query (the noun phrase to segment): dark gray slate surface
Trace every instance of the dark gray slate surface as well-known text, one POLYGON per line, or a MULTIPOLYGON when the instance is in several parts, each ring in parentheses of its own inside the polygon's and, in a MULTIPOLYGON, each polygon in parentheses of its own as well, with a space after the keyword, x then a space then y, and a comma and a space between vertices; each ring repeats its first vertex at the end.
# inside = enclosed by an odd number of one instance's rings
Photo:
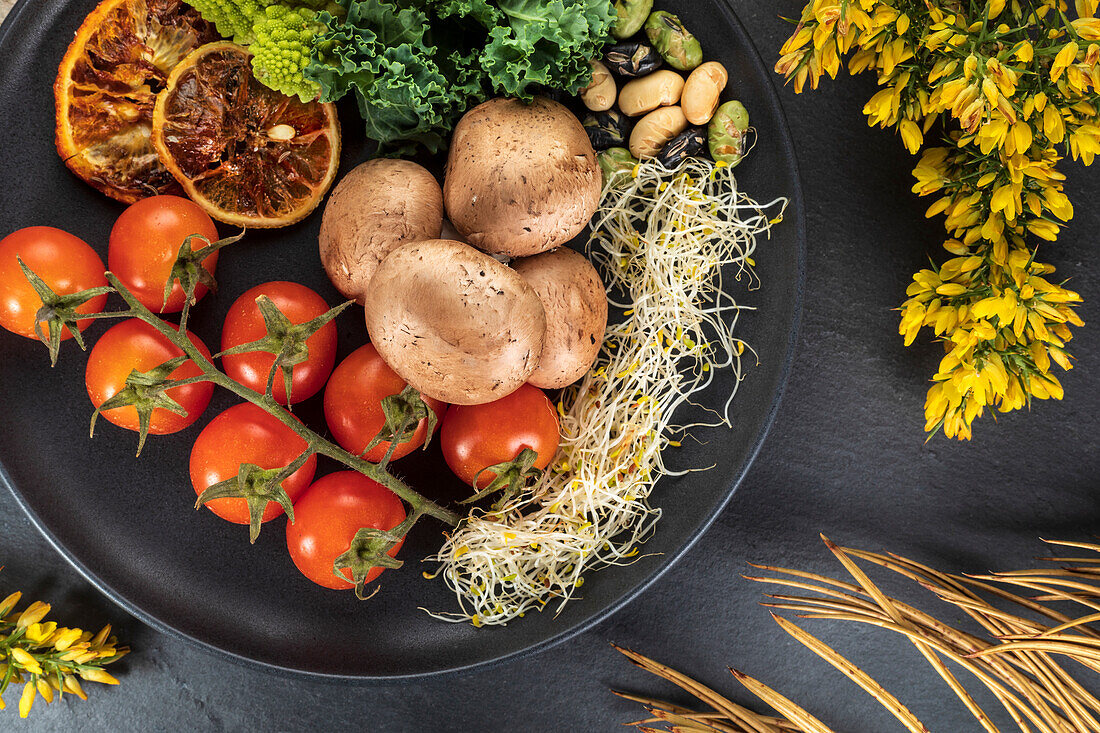
MULTIPOLYGON (((725 514, 679 565, 616 617, 570 642, 533 658, 474 674, 406 685, 359 687, 277 677, 233 665, 131 621, 77 576, 34 530, 7 493, 0 496, 0 590, 18 589, 54 604, 63 624, 114 622, 136 652, 118 669, 123 685, 110 689, 89 685, 90 701, 37 706, 30 721, 20 721, 11 706, 0 714, 0 730, 53 731, 241 730, 504 731, 610 731, 639 716, 637 707, 608 695, 608 686, 672 695, 666 686, 635 670, 607 646, 611 640, 647 653, 743 700, 725 669, 729 664, 764 679, 842 731, 893 731, 897 722, 833 669, 785 636, 758 605, 761 588, 739 578, 749 560, 839 573, 816 537, 820 531, 845 544, 896 551, 952 571, 1021 568, 1044 549, 1038 537, 1085 539, 1100 527, 1095 475, 1100 467, 1099 325, 1086 326, 1072 345, 1080 367, 1063 378, 1068 399, 979 424, 975 443, 923 442, 921 423, 924 382, 934 369, 939 348, 929 345, 904 350, 896 335, 897 307, 911 272, 922 266, 943 238, 940 223, 922 219, 927 203, 909 193, 911 159, 892 134, 867 128, 859 109, 873 91, 873 79, 844 77, 812 95, 781 92, 799 149, 809 216, 809 271, 802 340, 790 387, 768 443, 725 514)), ((935 731, 969 731, 977 727, 909 645, 880 631, 807 621, 808 626, 892 689, 935 731)), ((1059 241, 1042 252, 1085 297, 1084 320, 1096 323, 1100 283, 1089 263, 1100 224, 1100 174, 1070 167, 1069 193, 1078 215, 1059 241)), ((766 56, 781 43, 788 29, 776 16, 797 14, 799 1, 735 0, 734 6, 766 56)))

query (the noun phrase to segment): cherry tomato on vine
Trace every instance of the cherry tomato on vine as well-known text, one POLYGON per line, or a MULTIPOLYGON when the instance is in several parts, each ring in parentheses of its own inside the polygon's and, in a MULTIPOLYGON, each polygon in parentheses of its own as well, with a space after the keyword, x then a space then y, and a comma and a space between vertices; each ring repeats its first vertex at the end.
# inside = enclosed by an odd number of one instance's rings
MULTIPOLYGON (((101 336, 92 348, 87 364, 85 378, 88 395, 96 408, 123 389, 131 371, 146 372, 176 357, 183 356, 183 352, 152 326, 138 319, 129 319, 116 324, 101 336)), ((176 414, 162 408, 155 408, 152 413, 149 432, 153 434, 168 434, 180 431, 194 423, 209 404, 215 386, 209 382, 200 382, 167 390, 166 394, 186 409, 186 416, 176 414)), ((101 416, 118 426, 135 431, 139 430, 139 419, 135 406, 124 406, 104 411, 101 416)), ((187 361, 171 373, 171 379, 181 379, 200 375, 203 371, 192 361, 187 361)), ((189 332, 188 337, 204 356, 209 358, 210 352, 197 336, 189 332)))
MULTIPOLYGON (((367 344, 358 349, 342 361, 333 372, 325 389, 324 410, 327 424, 337 442, 354 455, 362 455, 365 448, 384 426, 385 418, 381 404, 383 398, 401 393, 408 384, 385 363, 372 344, 367 344)), ((423 444, 427 433, 427 418, 420 421, 411 440, 398 444, 390 460, 399 459, 411 453, 423 444)), ((367 461, 376 462, 381 461, 389 447, 390 442, 382 442, 364 455, 367 461)), ((422 395, 424 401, 440 419, 447 407, 444 403, 422 395)))
MULTIPOLYGON (((268 412, 250 403, 242 403, 229 408, 214 418, 200 433, 191 451, 189 468, 192 485, 198 495, 215 484, 237 477, 241 464, 252 464, 262 469, 278 469, 290 465, 308 448, 306 441, 268 412)), ((239 524, 249 524, 249 510, 244 498, 216 498, 203 504, 222 519, 239 524)), ((292 504, 313 481, 317 461, 316 455, 311 455, 301 467, 281 483, 292 504)), ((284 513, 282 508, 277 502, 268 502, 261 519, 266 522, 284 513)))
MULTIPOLYGON (((287 524, 287 548, 295 565, 308 578, 319 585, 334 589, 350 589, 354 587, 349 569, 341 570, 348 580, 342 580, 334 574, 333 562, 348 549, 360 528, 393 529, 406 519, 405 507, 394 493, 380 484, 356 472, 345 471, 327 475, 314 483, 294 505, 295 522, 287 524)), ((383 569, 375 568, 368 573, 366 583, 375 580, 383 569)), ((403 543, 403 539, 387 554, 395 556, 403 543)))
MULTIPOLYGON (((0 326, 16 334, 30 338, 39 338, 38 331, 45 335, 48 329, 35 323, 35 315, 43 303, 18 265, 17 256, 58 295, 66 295, 96 287, 107 285, 102 260, 88 244, 75 236, 56 228, 44 226, 33 226, 17 230, 0 240, 0 326)), ((82 313, 90 313, 102 310, 107 298, 106 293, 90 300, 77 309, 82 313)), ((78 322, 81 331, 91 323, 91 318, 78 322)), ((72 338, 68 327, 62 330, 62 339, 72 338)))
MULTIPOLYGON (((222 333, 222 351, 261 339, 267 334, 264 319, 255 299, 265 294, 293 324, 305 323, 327 312, 330 308, 323 298, 307 287, 293 282, 275 281, 256 286, 247 291, 234 302, 226 316, 222 333)), ((335 365, 337 334, 335 323, 330 321, 305 341, 309 356, 307 360, 292 367, 291 399, 296 404, 320 392, 335 365)), ((222 361, 226 373, 235 380, 260 393, 265 393, 268 378, 275 356, 269 352, 258 351, 242 354, 223 356, 222 361)), ((286 405, 287 399, 283 376, 281 370, 275 376, 272 394, 279 404, 286 405)))
MULTIPOLYGON (((472 486, 476 476, 486 468, 514 460, 527 447, 538 453, 534 467, 544 469, 549 465, 558 448, 560 437, 559 422, 553 404, 543 391, 527 383, 508 396, 487 404, 466 406, 454 405, 450 407, 444 419, 441 431, 441 445, 446 462, 453 472, 466 484, 472 486)), ((478 479, 478 488, 484 488, 496 477, 494 473, 486 471, 478 479)))
MULTIPOLYGON (((200 234, 212 243, 218 240, 218 232, 211 218, 196 204, 188 199, 171 195, 158 195, 143 199, 129 206, 117 219, 111 231, 108 252, 108 267, 141 303, 156 313, 174 313, 183 310, 184 292, 179 282, 175 282, 166 304, 164 298, 164 290, 180 248, 189 235, 200 234)), ((203 266, 213 275, 218 255, 216 251, 203 261, 203 266)), ((199 299, 208 291, 201 283, 194 292, 199 299)), ((206 245, 200 240, 192 241, 192 248, 197 249, 206 245)))

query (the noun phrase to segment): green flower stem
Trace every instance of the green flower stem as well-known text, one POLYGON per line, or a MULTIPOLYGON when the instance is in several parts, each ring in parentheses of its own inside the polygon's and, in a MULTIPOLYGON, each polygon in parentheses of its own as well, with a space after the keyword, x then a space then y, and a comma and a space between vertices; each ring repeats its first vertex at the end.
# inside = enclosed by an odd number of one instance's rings
POLYGON ((431 516, 451 526, 456 526, 461 520, 460 516, 423 496, 386 470, 384 466, 367 461, 326 440, 298 420, 270 396, 263 395, 240 384, 219 370, 190 340, 186 335, 155 315, 132 295, 113 273, 107 271, 106 278, 130 308, 133 316, 151 325, 185 353, 203 372, 202 379, 195 376, 194 381, 208 381, 229 391, 266 411, 292 430, 308 444, 308 451, 328 457, 362 474, 384 486, 410 505, 413 514, 431 516))

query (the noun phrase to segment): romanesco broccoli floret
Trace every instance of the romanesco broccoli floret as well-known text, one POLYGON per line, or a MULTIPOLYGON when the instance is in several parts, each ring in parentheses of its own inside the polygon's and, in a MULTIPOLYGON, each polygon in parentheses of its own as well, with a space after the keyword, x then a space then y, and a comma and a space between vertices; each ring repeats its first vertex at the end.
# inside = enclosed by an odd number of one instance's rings
POLYGON ((246 45, 252 42, 253 23, 256 16, 261 13, 264 7, 276 0, 187 0, 188 4, 194 7, 204 19, 215 24, 218 33, 227 38, 232 38, 237 44, 246 45))
POLYGON ((316 82, 305 78, 303 71, 310 61, 313 40, 324 26, 315 21, 316 12, 302 7, 291 8, 281 5, 270 5, 257 15, 252 27, 253 41, 248 50, 253 54, 252 67, 256 78, 265 85, 288 96, 297 96, 304 102, 316 99, 320 93, 320 85, 316 82))

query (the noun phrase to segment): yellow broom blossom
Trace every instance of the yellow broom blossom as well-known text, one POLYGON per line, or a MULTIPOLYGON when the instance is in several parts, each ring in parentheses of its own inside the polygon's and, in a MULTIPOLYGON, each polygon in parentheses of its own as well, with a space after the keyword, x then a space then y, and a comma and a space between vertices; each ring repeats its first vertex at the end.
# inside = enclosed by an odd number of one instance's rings
POLYGON ((1032 399, 1063 399, 1064 388, 1051 369, 1072 369, 1072 357, 1065 348, 1074 327, 1084 325, 1075 311, 1081 296, 1049 277, 1055 269, 1036 260, 1039 242, 1055 242, 1073 213, 1058 166, 1065 156, 1089 165, 1100 152, 1100 19, 1096 18, 1099 0, 1076 0, 1074 18, 1063 0, 960 2, 955 0, 817 0, 807 5, 775 68, 799 91, 816 87, 823 72, 834 77, 842 54, 849 53, 849 73, 875 72, 880 89, 863 107, 869 126, 894 127, 906 149, 920 156, 914 170, 914 194, 933 197, 926 216, 942 218, 948 236, 943 246, 952 258, 915 274, 900 309, 899 333, 907 347, 926 329, 945 349, 925 401, 925 428, 930 436, 940 431, 952 438, 971 439, 973 421, 990 411, 1008 412, 1029 406, 1032 399))
POLYGON ((118 684, 117 680, 102 667, 123 657, 130 650, 118 646, 107 625, 97 635, 75 628, 65 628, 44 620, 51 609, 47 603, 34 602, 18 613, 15 609, 22 595, 16 592, 0 601, 0 711, 6 707, 2 695, 12 685, 22 685, 18 708, 20 717, 27 717, 38 697, 48 704, 68 693, 86 700, 86 695, 77 678, 107 684, 118 684))

